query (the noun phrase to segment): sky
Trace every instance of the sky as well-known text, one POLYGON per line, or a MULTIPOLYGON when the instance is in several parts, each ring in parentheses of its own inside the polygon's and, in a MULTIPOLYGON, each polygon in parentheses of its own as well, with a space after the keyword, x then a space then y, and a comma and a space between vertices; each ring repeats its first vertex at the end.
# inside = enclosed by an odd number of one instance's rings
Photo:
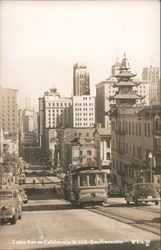
POLYGON ((95 85, 109 77, 111 74, 111 67, 115 62, 117 57, 120 62, 125 51, 130 64, 132 73, 137 73, 137 78, 141 79, 142 68, 151 66, 160 67, 160 2, 159 0, 105 1, 26 1, 8 1, 0 0, 0 83, 1 87, 12 88, 18 89, 18 100, 19 108, 24 107, 27 97, 30 102, 30 106, 36 105, 38 108, 38 98, 43 96, 43 92, 55 86, 62 96, 71 96, 73 85, 73 65, 77 62, 86 64, 90 74, 91 95, 95 95, 95 85))

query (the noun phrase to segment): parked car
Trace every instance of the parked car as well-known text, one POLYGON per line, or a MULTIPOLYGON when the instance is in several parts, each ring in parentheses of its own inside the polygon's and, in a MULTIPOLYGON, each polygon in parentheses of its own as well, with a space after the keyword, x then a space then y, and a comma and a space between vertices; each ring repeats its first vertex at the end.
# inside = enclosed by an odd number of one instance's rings
POLYGON ((28 202, 28 198, 26 192, 22 189, 19 190, 22 200, 23 203, 27 203, 28 202))
POLYGON ((15 189, 12 190, 8 189, 1 189, 0 192, 0 201, 1 199, 0 206, 0 218, 3 224, 5 222, 10 222, 10 224, 15 224, 17 220, 17 219, 21 219, 22 215, 22 199, 20 195, 19 190, 15 189))
POLYGON ((109 184, 108 187, 108 195, 113 196, 121 196, 122 194, 121 189, 117 186, 113 184, 109 184))
POLYGON ((140 203, 138 202, 143 202, 147 203, 150 202, 154 202, 157 206, 160 200, 160 199, 159 195, 154 186, 152 183, 137 183, 128 186, 125 192, 125 199, 127 204, 130 204, 130 202, 134 202, 136 204, 140 203))
POLYGON ((156 189, 160 196, 161 198, 161 184, 154 184, 154 186, 156 189))
POLYGON ((25 184, 25 174, 21 174, 19 180, 19 182, 17 183, 21 184, 25 184))

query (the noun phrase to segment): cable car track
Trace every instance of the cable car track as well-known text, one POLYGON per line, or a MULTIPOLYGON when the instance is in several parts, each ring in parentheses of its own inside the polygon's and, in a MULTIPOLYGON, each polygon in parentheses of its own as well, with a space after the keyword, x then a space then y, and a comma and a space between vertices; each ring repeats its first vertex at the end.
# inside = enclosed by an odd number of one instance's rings
MULTIPOLYGON (((149 212, 151 212, 159 214, 161 213, 160 211, 157 211, 153 208, 149 206, 145 207, 146 206, 138 206, 140 205, 136 206, 128 205, 125 204, 125 207, 127 207, 131 209, 137 209, 149 212)), ((108 202, 106 207, 114 207, 112 206, 113 204, 112 203, 110 204, 109 205, 108 202)), ((118 206, 119 208, 119 203, 118 206)), ((159 208, 161 211, 160 207, 159 208)))
MULTIPOLYGON (((101 215, 121 222, 138 228, 146 231, 150 232, 159 236, 161 235, 160 232, 161 228, 159 223, 158 228, 156 225, 152 225, 148 223, 144 222, 145 223, 138 222, 140 221, 129 216, 127 216, 116 214, 110 211, 106 210, 103 209, 105 208, 100 207, 96 207, 90 208, 92 207, 86 207, 85 209, 94 213, 99 214, 101 215)), ((149 212, 151 212, 150 210, 149 212)))

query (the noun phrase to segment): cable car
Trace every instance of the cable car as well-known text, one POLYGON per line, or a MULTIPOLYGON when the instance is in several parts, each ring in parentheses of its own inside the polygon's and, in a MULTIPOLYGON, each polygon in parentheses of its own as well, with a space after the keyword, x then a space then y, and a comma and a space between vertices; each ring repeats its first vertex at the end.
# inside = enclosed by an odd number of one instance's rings
POLYGON ((81 205, 82 204, 97 204, 102 205, 102 203, 107 201, 107 175, 105 171, 97 169, 99 167, 95 167, 91 166, 93 167, 80 167, 71 171, 70 172, 70 173, 65 175, 64 182, 64 195, 65 199, 70 201, 72 203, 81 205))

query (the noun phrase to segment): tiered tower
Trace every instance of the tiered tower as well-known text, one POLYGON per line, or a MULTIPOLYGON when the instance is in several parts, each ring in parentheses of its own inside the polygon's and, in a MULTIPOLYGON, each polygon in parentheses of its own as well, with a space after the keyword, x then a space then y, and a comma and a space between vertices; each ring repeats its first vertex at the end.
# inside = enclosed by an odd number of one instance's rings
POLYGON ((131 106, 135 105, 136 104, 136 100, 141 98, 141 96, 137 95, 135 90, 134 92, 132 88, 140 84, 139 83, 135 83, 132 78, 136 76, 136 74, 131 73, 129 66, 129 64, 125 54, 124 55, 120 68, 120 72, 116 77, 118 80, 118 82, 113 84, 113 87, 117 87, 118 89, 115 96, 114 96, 110 98, 116 100, 116 106, 124 105, 131 106))

